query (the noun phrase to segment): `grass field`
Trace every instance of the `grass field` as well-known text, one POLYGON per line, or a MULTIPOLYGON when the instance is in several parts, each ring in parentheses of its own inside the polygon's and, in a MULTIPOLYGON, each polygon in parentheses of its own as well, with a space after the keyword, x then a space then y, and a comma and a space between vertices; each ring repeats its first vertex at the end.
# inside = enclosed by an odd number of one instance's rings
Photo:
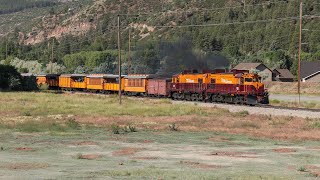
POLYGON ((0 150, 1 154, 0 165, 0 179, 7 179, 64 179, 77 178, 92 179, 96 178, 107 179, 316 179, 320 174, 320 119, 306 119, 291 117, 281 117, 249 115, 248 112, 231 113, 222 109, 197 107, 197 104, 185 106, 171 104, 169 100, 141 99, 124 98, 123 106, 119 106, 115 96, 106 96, 71 94, 20 93, 0 93, 0 150))

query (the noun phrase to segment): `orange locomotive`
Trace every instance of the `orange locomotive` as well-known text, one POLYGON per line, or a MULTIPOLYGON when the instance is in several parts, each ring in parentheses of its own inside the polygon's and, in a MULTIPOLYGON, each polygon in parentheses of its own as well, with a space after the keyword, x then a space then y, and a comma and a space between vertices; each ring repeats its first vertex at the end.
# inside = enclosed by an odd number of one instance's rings
POLYGON ((226 72, 204 73, 199 74, 197 73, 186 72, 173 76, 171 85, 170 90, 170 94, 173 99, 185 100, 198 101, 223 102, 227 103, 244 104, 248 104, 252 105, 260 103, 261 104, 269 104, 268 96, 268 92, 264 88, 264 86, 261 82, 261 78, 256 74, 250 73, 247 71, 232 70, 231 72, 226 72))

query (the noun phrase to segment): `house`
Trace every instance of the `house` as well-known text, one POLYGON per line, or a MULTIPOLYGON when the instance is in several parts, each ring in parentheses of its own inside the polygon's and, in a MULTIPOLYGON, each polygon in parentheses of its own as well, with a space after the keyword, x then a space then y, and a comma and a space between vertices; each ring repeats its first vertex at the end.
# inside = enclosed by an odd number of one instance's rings
POLYGON ((241 63, 234 67, 234 69, 241 70, 249 70, 251 72, 256 72, 262 77, 262 81, 272 81, 272 69, 271 71, 268 67, 261 63, 241 63))
POLYGON ((301 78, 303 82, 320 82, 320 61, 307 62, 303 61, 301 63, 301 78))
POLYGON ((294 80, 294 75, 287 69, 274 69, 273 72, 273 81, 288 82, 293 82, 294 80))

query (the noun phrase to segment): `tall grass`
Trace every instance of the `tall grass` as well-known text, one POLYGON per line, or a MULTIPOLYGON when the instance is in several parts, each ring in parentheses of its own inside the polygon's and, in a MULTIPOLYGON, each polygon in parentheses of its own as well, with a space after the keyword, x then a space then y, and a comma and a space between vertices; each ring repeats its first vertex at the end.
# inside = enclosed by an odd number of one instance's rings
POLYGON ((9 115, 14 114, 18 114, 22 116, 43 116, 61 114, 66 114, 98 116, 141 116, 145 117, 168 116, 194 115, 207 116, 215 116, 224 112, 217 110, 189 105, 181 105, 171 104, 164 100, 136 99, 124 98, 123 105, 119 106, 117 97, 113 96, 82 95, 60 94, 38 93, 0 93, 0 113, 9 115))

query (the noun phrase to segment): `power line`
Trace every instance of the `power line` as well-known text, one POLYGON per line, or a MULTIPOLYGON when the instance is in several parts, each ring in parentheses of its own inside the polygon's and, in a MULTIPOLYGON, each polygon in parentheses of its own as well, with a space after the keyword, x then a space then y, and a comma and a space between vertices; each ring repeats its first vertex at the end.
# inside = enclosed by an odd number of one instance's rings
POLYGON ((265 20, 245 21, 240 21, 236 22, 222 23, 204 24, 192 25, 179 25, 175 26, 171 25, 159 26, 153 26, 151 27, 158 28, 172 28, 179 27, 177 28, 192 27, 202 27, 219 26, 233 25, 244 24, 262 23, 272 22, 276 22, 287 21, 296 20, 300 18, 298 17, 288 17, 286 18, 267 19, 265 20))

